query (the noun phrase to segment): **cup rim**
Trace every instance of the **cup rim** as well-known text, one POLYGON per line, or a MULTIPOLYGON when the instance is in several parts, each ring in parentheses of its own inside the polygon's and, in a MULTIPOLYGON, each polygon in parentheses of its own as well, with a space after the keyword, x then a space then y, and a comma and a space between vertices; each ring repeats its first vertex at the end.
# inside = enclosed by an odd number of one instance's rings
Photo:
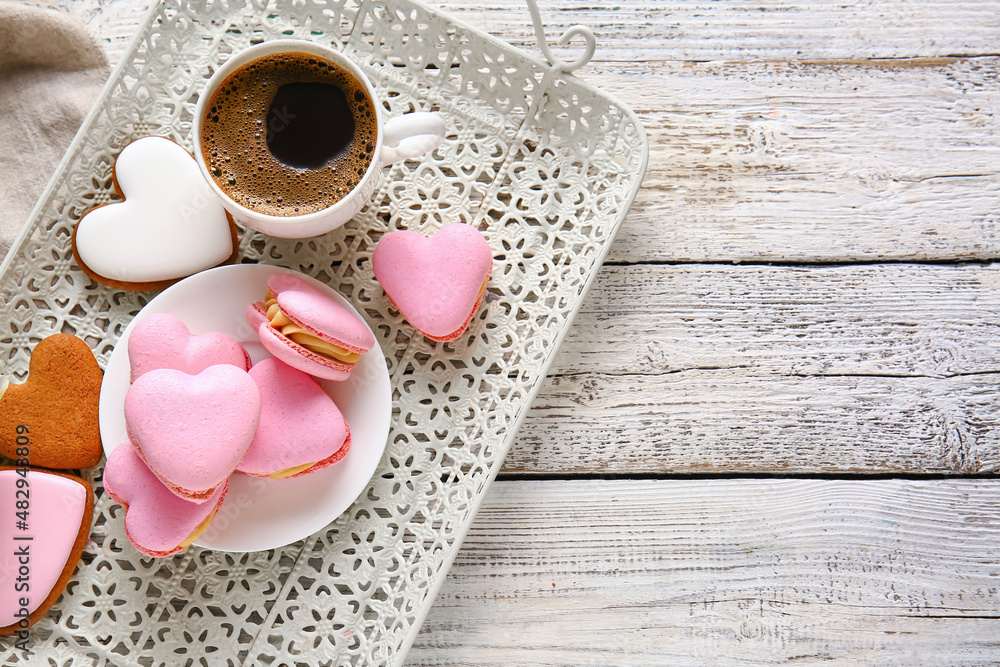
POLYGON ((192 128, 192 143, 196 162, 203 177, 227 208, 231 208, 238 219, 245 218, 261 221, 268 225, 303 225, 329 215, 354 204, 352 195, 363 188, 367 182, 376 176, 381 166, 381 152, 383 145, 383 127, 382 108, 371 81, 358 65, 342 53, 325 45, 303 39, 285 38, 265 41, 250 46, 231 55, 212 75, 204 86, 195 107, 192 128), (330 60, 345 68, 364 85, 372 101, 376 116, 376 141, 372 159, 364 174, 354 188, 338 201, 323 209, 309 213, 285 216, 268 214, 247 207, 234 200, 221 189, 209 171, 203 155, 201 137, 205 108, 217 89, 233 71, 245 64, 263 56, 294 51, 311 53, 330 60))

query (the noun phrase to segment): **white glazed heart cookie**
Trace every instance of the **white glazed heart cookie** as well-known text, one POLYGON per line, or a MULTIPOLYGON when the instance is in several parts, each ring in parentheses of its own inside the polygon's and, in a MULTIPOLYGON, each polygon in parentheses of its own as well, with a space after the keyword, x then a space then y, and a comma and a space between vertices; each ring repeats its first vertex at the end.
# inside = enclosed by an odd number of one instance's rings
POLYGON ((164 137, 146 137, 128 144, 119 154, 114 167, 114 186, 126 201, 96 207, 83 216, 73 231, 73 250, 76 261, 87 275, 98 282, 123 289, 144 290, 161 289, 181 278, 233 260, 236 253, 236 232, 232 220, 201 175, 194 159, 183 147, 164 137))

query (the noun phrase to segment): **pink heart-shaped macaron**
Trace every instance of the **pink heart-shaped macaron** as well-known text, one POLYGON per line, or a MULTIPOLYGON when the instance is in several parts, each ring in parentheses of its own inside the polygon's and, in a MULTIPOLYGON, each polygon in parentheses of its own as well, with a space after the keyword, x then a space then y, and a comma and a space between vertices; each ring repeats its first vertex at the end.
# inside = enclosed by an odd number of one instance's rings
POLYGON ((372 265, 375 276, 391 301, 414 327, 427 337, 439 341, 455 340, 464 332, 482 302, 492 265, 492 251, 487 241, 475 227, 461 223, 445 225, 430 238, 411 231, 396 231, 381 237, 373 254, 372 265))
POLYGON ((103 483, 110 496, 126 509, 125 526, 127 538, 140 551, 153 557, 165 557, 182 550, 203 532, 223 501, 228 489, 228 482, 219 487, 207 502, 196 503, 180 498, 164 486, 142 461, 131 442, 124 442, 114 449, 107 459, 103 476, 103 483))
POLYGON ((257 363, 248 373, 258 385, 261 396, 261 415, 258 429, 251 445, 237 469, 242 472, 261 477, 285 478, 301 476, 327 467, 341 460, 348 452, 350 445, 350 432, 339 408, 313 377, 274 358, 268 358, 257 363))
POLYGON ((151 370, 166 368, 178 370, 188 374, 197 374, 210 366, 218 364, 230 364, 246 370, 250 369, 250 358, 242 346, 228 334, 217 332, 194 335, 181 320, 171 314, 155 313, 139 321, 130 333, 127 348, 132 381, 151 370))
POLYGON ((125 397, 124 410, 127 431, 139 454, 153 473, 173 492, 183 498, 197 502, 207 502, 236 468, 252 441, 258 425, 261 402, 256 384, 246 371, 231 365, 210 366, 195 376, 171 369, 156 369, 143 374, 131 385, 125 397))
POLYGON ((279 272, 271 275, 267 281, 268 288, 263 301, 249 303, 245 310, 247 321, 258 333, 260 341, 267 351, 290 366, 319 378, 340 381, 347 380, 362 355, 375 345, 374 337, 366 324, 350 309, 337 299, 296 275, 279 272))

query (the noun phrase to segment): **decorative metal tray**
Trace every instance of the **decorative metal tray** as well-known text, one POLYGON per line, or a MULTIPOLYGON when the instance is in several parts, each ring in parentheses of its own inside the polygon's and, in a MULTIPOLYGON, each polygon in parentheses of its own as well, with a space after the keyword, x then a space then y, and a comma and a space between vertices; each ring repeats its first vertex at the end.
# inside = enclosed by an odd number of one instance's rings
POLYGON ((0 639, 4 664, 110 665, 241 664, 401 664, 572 320, 638 189, 649 155, 644 131, 632 111, 568 74, 566 63, 549 64, 413 0, 171 0, 154 6, 52 179, 20 240, 0 268, 0 347, 15 382, 26 377, 30 349, 53 332, 72 332, 88 341, 103 366, 127 323, 154 295, 111 289, 91 282, 74 263, 70 245, 71 228, 87 209, 112 200, 112 167, 115 154, 130 141, 152 133, 169 137, 189 148, 193 108, 204 82, 227 56, 258 41, 292 36, 319 41, 344 51, 366 70, 391 116, 413 110, 440 110, 448 126, 447 140, 432 156, 392 165, 370 205, 344 227, 318 238, 286 241, 243 230, 240 239, 241 261, 277 264, 303 271, 337 288, 366 316, 386 355, 394 391, 394 417, 386 452, 365 493, 333 523, 306 539, 273 551, 235 553, 193 548, 167 559, 144 558, 126 542, 121 509, 102 492, 100 467, 85 472, 98 493, 91 539, 73 579, 51 612, 30 633, 31 656, 15 648, 12 638, 0 639), (415 333, 391 306, 371 274, 370 257, 379 236, 398 227, 428 232, 456 220, 480 228, 496 253, 489 300, 464 337, 449 344, 435 343, 415 333))

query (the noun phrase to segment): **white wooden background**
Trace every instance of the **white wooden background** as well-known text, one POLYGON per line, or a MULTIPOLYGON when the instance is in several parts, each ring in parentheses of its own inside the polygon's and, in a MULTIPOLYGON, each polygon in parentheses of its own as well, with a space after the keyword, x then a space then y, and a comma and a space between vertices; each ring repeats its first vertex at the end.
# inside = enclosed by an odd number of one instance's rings
MULTIPOLYGON (((1000 160, 1000 2, 979 0, 615 0, 540 0, 551 36, 578 22, 593 28, 600 42, 595 60, 576 74, 621 98, 641 116, 650 140, 650 169, 613 249, 408 658, 411 665, 672 665, 814 663, 975 665, 1000 663, 1000 413, 1000 160)), ((518 46, 537 51, 527 9, 520 0, 436 0, 431 3, 518 46)), ((61 7, 87 22, 116 61, 144 11, 145 0, 68 0, 61 7)))

